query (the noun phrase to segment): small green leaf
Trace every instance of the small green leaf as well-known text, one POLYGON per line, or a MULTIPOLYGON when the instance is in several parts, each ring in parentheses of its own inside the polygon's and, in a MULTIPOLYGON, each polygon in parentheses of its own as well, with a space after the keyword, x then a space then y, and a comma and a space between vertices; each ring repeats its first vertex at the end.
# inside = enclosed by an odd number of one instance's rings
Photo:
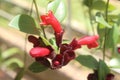
POLYGON ((97 69, 98 67, 98 63, 96 59, 90 55, 79 55, 76 59, 78 62, 84 66, 85 66, 92 69, 97 69))
POLYGON ((38 34, 38 32, 36 24, 34 20, 31 16, 25 14, 21 14, 16 16, 15 16, 9 24, 10 26, 16 29, 26 33, 33 34, 38 34))
POLYGON ((1 54, 2 58, 5 59, 14 55, 20 52, 21 51, 17 48, 13 48, 15 47, 8 49, 1 54))
POLYGON ((66 8, 65 4, 63 0, 55 0, 51 2, 50 2, 47 7, 47 11, 52 10, 55 15, 55 17, 60 21, 58 22, 62 22, 64 19, 66 15, 66 8))
POLYGON ((48 69, 49 68, 37 62, 34 62, 29 66, 29 70, 36 73, 44 71, 48 69))
POLYGON ((106 26, 108 28, 112 28, 112 26, 107 23, 101 13, 96 13, 96 21, 101 24, 104 25, 104 29, 106 26))
POLYGON ((104 61, 100 60, 99 63, 98 76, 99 79, 97 80, 105 80, 106 75, 109 73, 110 73, 110 69, 109 68, 104 61))

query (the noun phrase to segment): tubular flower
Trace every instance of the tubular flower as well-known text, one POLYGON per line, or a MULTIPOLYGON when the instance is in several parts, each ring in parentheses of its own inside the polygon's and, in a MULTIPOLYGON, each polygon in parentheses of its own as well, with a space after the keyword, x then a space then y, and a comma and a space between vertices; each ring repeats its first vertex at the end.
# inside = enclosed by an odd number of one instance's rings
POLYGON ((55 32, 55 33, 59 33, 63 32, 62 28, 60 24, 53 14, 52 11, 49 11, 47 15, 42 15, 41 18, 42 22, 39 24, 44 25, 51 25, 53 28, 55 32))
POLYGON ((98 35, 94 36, 87 36, 82 38, 78 40, 78 44, 81 45, 87 45, 87 46, 89 49, 94 48, 98 46, 98 42, 96 41, 100 38, 99 37, 98 35))
POLYGON ((46 56, 50 54, 50 50, 46 48, 38 47, 34 47, 36 48, 32 48, 30 51, 30 54, 31 56, 36 58, 37 57, 42 57, 46 56))
POLYGON ((62 41, 62 36, 64 31, 63 30, 59 22, 53 14, 52 11, 49 11, 47 15, 42 15, 41 18, 42 22, 39 24, 44 25, 51 25, 55 32, 56 43, 58 47, 61 43, 62 41))

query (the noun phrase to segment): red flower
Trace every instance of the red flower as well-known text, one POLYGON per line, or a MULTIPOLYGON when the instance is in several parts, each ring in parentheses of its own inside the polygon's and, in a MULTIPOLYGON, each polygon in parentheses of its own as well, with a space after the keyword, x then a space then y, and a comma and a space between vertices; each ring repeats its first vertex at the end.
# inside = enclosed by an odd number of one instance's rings
POLYGON ((47 15, 43 15, 41 16, 42 22, 39 24, 44 25, 51 25, 53 28, 55 32, 55 33, 59 33, 63 32, 62 28, 60 24, 53 14, 52 11, 49 11, 47 15))
POLYGON ((94 48, 98 46, 98 42, 97 41, 99 37, 98 35, 94 36, 87 36, 82 38, 78 40, 78 44, 81 45, 87 45, 88 48, 91 49, 89 48, 94 48))
POLYGON ((38 47, 34 47, 36 48, 33 48, 30 50, 30 54, 31 56, 36 58, 37 57, 44 57, 50 54, 50 50, 46 48, 38 47))

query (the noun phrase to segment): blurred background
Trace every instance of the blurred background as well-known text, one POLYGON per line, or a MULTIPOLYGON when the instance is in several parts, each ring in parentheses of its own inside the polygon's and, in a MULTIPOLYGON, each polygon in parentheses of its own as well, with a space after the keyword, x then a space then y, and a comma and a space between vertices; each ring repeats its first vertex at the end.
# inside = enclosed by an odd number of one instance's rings
MULTIPOLYGON (((34 61, 34 59, 33 61, 29 55, 27 55, 27 57, 26 62, 24 61, 24 57, 29 51, 32 46, 25 40, 26 36, 26 34, 16 30, 9 27, 9 23, 13 18, 15 16, 19 14, 30 14, 31 9, 32 5, 32 0, 0 0, 0 80, 14 80, 15 77, 20 70, 24 67, 24 63, 27 63, 26 64, 26 69, 28 65, 34 61)), ((92 29, 90 23, 88 12, 88 8, 83 4, 83 0, 66 0, 65 3, 66 3, 66 7, 67 13, 65 18, 62 23, 64 30, 65 28, 65 33, 64 38, 70 40, 75 37, 81 37, 85 35, 93 35, 92 29)), ((83 66, 74 61, 71 61, 68 65, 58 70, 49 70, 39 73, 35 74, 31 72, 28 70, 26 71, 24 76, 22 80, 86 80, 87 75, 91 72, 93 71, 83 66)), ((36 0, 39 7, 39 12, 41 15, 47 12, 46 11, 47 0, 36 0)), ((96 52, 96 50, 89 50, 85 48, 83 48, 81 49, 76 51, 76 53, 81 54, 90 54, 96 52)), ((116 0, 110 0, 110 3, 114 5, 116 8, 116 13, 119 13, 120 1, 116 0)), ((45 30, 47 31, 47 35, 52 36, 54 35, 50 34, 53 32, 52 29, 48 28, 45 30)), ((35 8, 33 7, 32 17, 36 18, 37 19, 35 8)), ((119 71, 118 72, 114 72, 116 75, 116 79, 114 80, 120 80, 119 76, 120 76, 119 71)), ((95 56, 98 60, 98 56, 101 56, 99 51, 97 51, 97 54, 94 54, 94 58, 95 56)))

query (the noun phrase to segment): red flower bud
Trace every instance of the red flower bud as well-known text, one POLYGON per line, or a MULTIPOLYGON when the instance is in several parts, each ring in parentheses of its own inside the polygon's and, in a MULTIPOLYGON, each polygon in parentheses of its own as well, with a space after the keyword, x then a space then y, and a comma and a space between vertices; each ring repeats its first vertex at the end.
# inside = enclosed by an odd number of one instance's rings
POLYGON ((50 54, 50 50, 46 48, 38 47, 34 47, 36 48, 33 48, 30 50, 30 54, 31 56, 36 58, 37 57, 44 57, 50 54))
POLYGON ((55 33, 59 33, 63 32, 62 28, 60 24, 53 14, 52 11, 49 11, 47 15, 42 15, 41 18, 42 22, 39 24, 44 25, 51 25, 53 28, 55 32, 55 33))
POLYGON ((97 41, 99 37, 98 35, 94 36, 87 36, 82 38, 78 40, 78 44, 81 45, 87 45, 89 49, 90 48, 94 48, 98 46, 98 42, 97 41))
POLYGON ((118 47, 117 50, 120 55, 120 47, 118 47))

